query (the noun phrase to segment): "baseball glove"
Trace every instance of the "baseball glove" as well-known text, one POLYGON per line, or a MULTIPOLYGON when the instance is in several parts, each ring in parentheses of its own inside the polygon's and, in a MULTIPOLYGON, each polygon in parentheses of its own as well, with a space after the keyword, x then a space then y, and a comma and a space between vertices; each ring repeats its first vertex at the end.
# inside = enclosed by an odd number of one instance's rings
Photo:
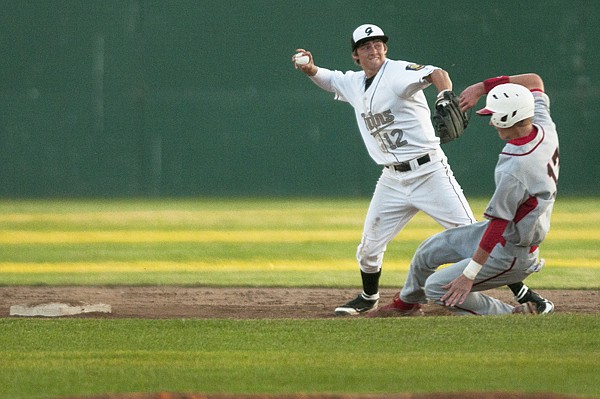
POLYGON ((441 97, 436 100, 435 105, 435 112, 433 118, 433 124, 436 136, 440 138, 440 143, 443 144, 454 140, 460 137, 464 132, 468 124, 469 116, 460 110, 458 98, 452 91, 448 90, 443 92, 441 97))

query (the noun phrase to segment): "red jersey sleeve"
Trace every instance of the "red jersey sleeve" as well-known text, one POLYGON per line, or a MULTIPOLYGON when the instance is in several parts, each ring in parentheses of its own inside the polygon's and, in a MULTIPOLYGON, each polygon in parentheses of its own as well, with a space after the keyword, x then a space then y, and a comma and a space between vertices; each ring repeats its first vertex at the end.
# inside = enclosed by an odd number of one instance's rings
POLYGON ((505 243, 503 236, 502 236, 510 221, 502 219, 495 218, 490 220, 490 222, 480 241, 479 245, 482 249, 490 254, 497 243, 505 243))

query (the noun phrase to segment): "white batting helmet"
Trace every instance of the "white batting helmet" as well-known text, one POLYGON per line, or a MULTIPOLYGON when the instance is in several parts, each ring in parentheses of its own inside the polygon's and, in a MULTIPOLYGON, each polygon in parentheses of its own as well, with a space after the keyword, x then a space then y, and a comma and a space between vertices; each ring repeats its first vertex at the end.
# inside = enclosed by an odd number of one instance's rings
POLYGON ((385 43, 388 41, 388 37, 384 33, 382 29, 376 25, 372 24, 363 24, 354 30, 351 42, 353 51, 361 44, 365 42, 370 40, 379 39, 385 43))
POLYGON ((530 90, 520 84, 507 83, 496 86, 487 95, 485 108, 477 111, 477 114, 484 115, 491 115, 491 121, 494 126, 501 128, 510 128, 516 123, 520 121, 534 116, 534 98, 530 90))

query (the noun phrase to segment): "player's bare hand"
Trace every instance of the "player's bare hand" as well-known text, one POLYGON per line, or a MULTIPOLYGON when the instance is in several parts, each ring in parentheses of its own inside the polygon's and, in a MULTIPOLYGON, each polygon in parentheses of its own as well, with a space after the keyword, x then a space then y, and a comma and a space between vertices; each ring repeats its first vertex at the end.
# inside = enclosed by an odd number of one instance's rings
POLYGON ((480 82, 467 87, 460 95, 459 100, 459 104, 461 111, 465 112, 471 108, 476 105, 481 96, 485 94, 485 90, 482 82, 480 82))
POLYGON ((450 307, 462 304, 468 295, 471 291, 473 285, 473 281, 461 274, 461 275, 448 284, 441 287, 448 290, 441 298, 445 305, 450 307))
POLYGON ((296 48, 296 52, 291 58, 295 68, 300 70, 309 76, 314 76, 317 72, 318 68, 314 64, 313 57, 311 52, 301 48, 297 49, 296 48))

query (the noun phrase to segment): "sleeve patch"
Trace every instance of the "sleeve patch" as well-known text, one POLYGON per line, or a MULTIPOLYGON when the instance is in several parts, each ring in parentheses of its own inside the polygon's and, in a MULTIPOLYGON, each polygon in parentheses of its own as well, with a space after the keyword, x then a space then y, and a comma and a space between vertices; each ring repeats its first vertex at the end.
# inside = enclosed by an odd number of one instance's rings
POLYGON ((410 64, 406 66, 406 70, 410 70, 417 71, 422 69, 426 66, 418 64, 417 64, 410 64))

